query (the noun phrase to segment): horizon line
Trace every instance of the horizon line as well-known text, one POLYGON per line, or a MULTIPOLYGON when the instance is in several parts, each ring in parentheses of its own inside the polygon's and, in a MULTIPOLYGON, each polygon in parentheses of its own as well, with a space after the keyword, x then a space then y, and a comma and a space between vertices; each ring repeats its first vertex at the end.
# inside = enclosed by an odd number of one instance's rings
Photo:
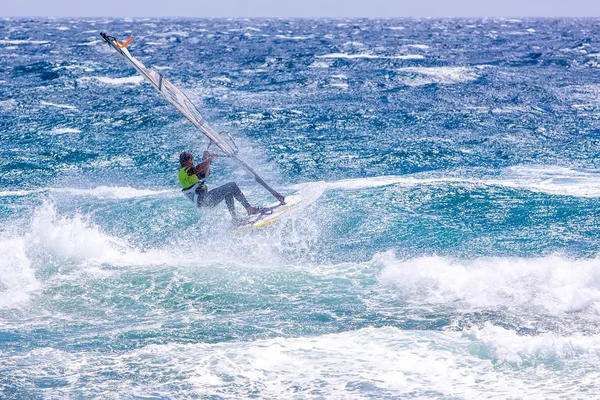
POLYGON ((293 19, 300 20, 381 20, 397 20, 401 19, 412 20, 430 19, 441 20, 478 19, 484 20, 487 19, 512 20, 575 19, 600 19, 600 15, 596 16, 396 16, 392 17, 386 16, 354 16, 350 17, 338 16, 256 16, 249 17, 239 16, 135 16, 35 16, 29 15, 27 16, 20 15, 16 16, 0 16, 1 19, 101 19, 209 19, 232 20, 261 20, 282 19, 289 20, 293 19))

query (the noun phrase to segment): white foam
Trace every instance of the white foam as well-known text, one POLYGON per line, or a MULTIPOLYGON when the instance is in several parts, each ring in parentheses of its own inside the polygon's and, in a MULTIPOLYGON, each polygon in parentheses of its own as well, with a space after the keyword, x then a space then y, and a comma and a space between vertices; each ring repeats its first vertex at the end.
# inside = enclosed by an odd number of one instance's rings
POLYGON ((426 58, 422 55, 416 54, 408 54, 410 55, 405 55, 390 57, 391 58, 409 60, 417 60, 426 58))
POLYGON ((408 47, 415 48, 423 50, 426 50, 430 48, 430 46, 421 44, 410 44, 406 46, 408 47))
POLYGON ((6 100, 0 100, 0 107, 4 109, 5 111, 14 110, 19 104, 17 100, 13 99, 8 99, 6 100))
MULTIPOLYGON (((579 171, 567 168, 557 167, 546 167, 525 166, 508 168, 502 173, 503 179, 487 179, 456 177, 429 177, 418 174, 410 175, 391 175, 362 178, 348 179, 326 182, 326 190, 358 190, 396 185, 410 187, 426 185, 437 185, 456 184, 506 187, 550 194, 584 197, 600 197, 600 171, 579 171)), ((113 186, 99 186, 92 188, 63 188, 53 187, 41 189, 29 190, 0 191, 0 196, 25 196, 47 190, 57 193, 108 199, 128 199, 151 196, 164 196, 175 197, 179 195, 178 191, 171 189, 140 189, 131 187, 113 186)), ((116 162, 121 165, 127 165, 131 164, 131 159, 116 159, 98 165, 110 165, 116 162)))
MULTIPOLYGON (((32 219, 30 230, 23 239, 28 245, 28 255, 43 260, 43 264, 54 265, 77 265, 77 268, 93 272, 95 267, 106 265, 121 267, 140 267, 147 268, 153 266, 170 265, 189 265, 195 263, 194 259, 182 254, 176 249, 146 249, 140 250, 123 238, 111 236, 107 234, 85 216, 77 214, 73 216, 63 217, 59 216, 51 204, 47 203, 37 209, 32 219)), ((67 280, 69 271, 65 268, 63 278, 67 280)))
POLYGON ((85 42, 77 43, 76 46, 92 46, 97 44, 101 42, 98 40, 92 40, 88 42, 85 42))
MULTIPOLYGON (((103 168, 109 166, 113 166, 117 165, 122 166, 130 166, 134 165, 134 161, 131 157, 125 156, 116 156, 114 157, 97 159, 89 163, 90 166, 97 168, 103 168)), ((124 109, 120 111, 125 113, 124 109)))
MULTIPOLYGON (((281 232, 263 231, 255 235, 240 237, 230 235, 227 226, 221 228, 226 230, 227 234, 219 231, 221 224, 215 224, 211 234, 206 237, 213 238, 218 245, 211 245, 210 240, 205 240, 203 246, 189 248, 185 253, 181 252, 179 244, 163 243, 157 248, 138 248, 135 241, 131 242, 127 237, 111 236, 87 216, 78 214, 66 216, 59 216, 51 203, 45 203, 35 211, 28 232, 22 239, 27 245, 27 256, 40 260, 39 265, 58 265, 65 266, 57 279, 72 279, 80 275, 79 271, 84 270, 96 275, 100 275, 96 269, 106 265, 112 268, 147 268, 164 266, 175 267, 212 267, 226 265, 231 268, 238 266, 264 268, 268 268, 272 265, 282 265, 278 253, 291 243, 294 248, 298 245, 303 246, 304 234, 300 231, 295 233, 294 226, 288 225, 284 241, 281 232), (293 242, 298 236, 300 240, 293 242)), ((222 222, 224 215, 212 215, 208 211, 205 215, 206 220, 217 219, 222 222)), ((188 232, 182 231, 181 235, 198 234, 198 227, 191 225, 188 232)), ((209 221, 205 226, 210 230, 213 224, 209 221)), ((159 227, 161 221, 154 221, 159 227)))
POLYGON ((328 54, 316 56, 316 58, 334 59, 338 58, 345 59, 422 59, 425 57, 421 55, 402 55, 390 56, 376 55, 368 53, 351 54, 343 53, 331 53, 328 54))
POLYGON ((311 35, 307 36, 295 36, 279 35, 275 35, 275 37, 279 39, 294 40, 304 40, 311 39, 315 36, 311 35))
MULTIPOLYGON (((242 32, 247 31, 258 32, 262 31, 260 29, 253 27, 245 27, 241 28, 233 28, 226 30, 229 32, 242 32)), ((203 29, 199 31, 208 31, 205 29, 203 29)))
POLYGON ((502 175, 504 178, 497 181, 489 181, 494 184, 550 194, 583 197, 600 197, 600 170, 578 170, 566 167, 554 166, 516 166, 505 169, 502 175))
POLYGON ((586 313, 595 316, 600 315, 600 259, 574 259, 557 256, 534 258, 480 258, 473 260, 458 260, 433 256, 427 256, 404 260, 397 259, 393 252, 378 253, 372 261, 381 267, 380 282, 384 285, 390 285, 397 289, 398 294, 411 303, 445 304, 459 301, 468 308, 515 307, 531 311, 542 310, 554 315, 570 312, 586 313))
POLYGON ((49 106, 66 109, 73 110, 77 110, 77 107, 65 104, 59 104, 43 101, 41 101, 40 104, 47 106, 49 106))
POLYGON ((49 134, 54 135, 58 135, 72 133, 80 133, 81 131, 82 130, 71 128, 53 128, 52 130, 48 132, 49 134))
POLYGON ((532 106, 526 105, 516 105, 514 106, 509 106, 499 107, 488 109, 493 114, 512 114, 533 113, 539 113, 543 112, 539 109, 533 108, 532 106))
POLYGON ((86 188, 52 187, 29 190, 0 191, 0 197, 21 196, 25 196, 37 193, 42 193, 47 191, 53 193, 77 196, 93 197, 103 199, 118 199, 122 200, 154 196, 162 196, 175 197, 180 195, 179 191, 171 189, 158 190, 152 189, 139 189, 130 187, 108 186, 100 186, 92 188, 86 188))
POLYGON ((335 87, 343 89, 346 89, 350 86, 346 83, 332 83, 328 86, 333 87, 335 87))
MULTIPOLYGON (((568 338, 564 339, 568 368, 558 368, 548 361, 533 359, 534 368, 517 369, 504 365, 503 357, 485 354, 487 348, 492 354, 497 342, 502 342, 501 333, 486 343, 485 337, 493 328, 485 327, 482 332, 467 334, 426 331, 404 331, 393 327, 367 328, 346 332, 298 338, 281 338, 244 342, 236 341, 213 344, 198 343, 182 344, 156 344, 118 354, 111 352, 66 352, 51 348, 33 350, 21 356, 23 366, 22 375, 29 376, 65 375, 71 378, 68 387, 61 388, 64 395, 70 389, 77 393, 92 394, 85 391, 93 383, 94 393, 113 393, 115 380, 105 374, 108 369, 115 375, 125 377, 119 383, 119 392, 127 397, 138 393, 140 386, 147 392, 167 397, 174 392, 184 398, 217 396, 221 398, 234 399, 253 397, 273 399, 296 398, 356 399, 379 398, 428 398, 503 399, 588 398, 600 375, 597 371, 597 338, 581 341, 582 356, 569 351, 568 338), (76 379, 85 370, 86 382, 76 379)), ((506 343, 517 348, 531 339, 507 334, 506 343)), ((528 353, 517 351, 519 359, 528 353)))
MULTIPOLYGON (((436 351, 427 354, 427 347, 434 344, 428 334, 416 334, 403 332, 395 328, 366 328, 358 331, 304 338, 278 339, 228 345, 219 345, 201 348, 191 345, 185 349, 202 362, 198 363, 194 373, 189 380, 200 394, 208 394, 220 387, 227 388, 231 397, 242 397, 245 390, 258 384, 261 398, 291 398, 299 387, 308 394, 318 389, 319 396, 331 399, 360 398, 383 393, 401 396, 427 387, 447 393, 451 388, 449 382, 455 379, 462 380, 453 354, 436 351), (222 378, 236 375, 236 385, 230 385, 222 378), (421 339, 421 344, 416 343, 415 336, 421 339)), ((184 348, 175 353, 180 358, 184 353, 184 348)))
POLYGON ((302 193, 302 203, 299 207, 304 207, 308 204, 312 203, 322 196, 327 186, 325 182, 321 181, 317 182, 311 182, 307 183, 299 184, 295 186, 296 190, 300 190, 302 193))
POLYGON ((227 83, 231 83, 233 81, 229 78, 224 76, 217 76, 212 78, 211 79, 211 80, 219 82, 227 83))
POLYGON ((361 42, 353 41, 349 41, 351 42, 345 42, 342 46, 345 48, 360 48, 364 49, 368 47, 368 46, 361 42))
POLYGON ((37 209, 32 219, 30 232, 26 235, 26 240, 35 247, 35 251, 43 253, 45 257, 53 257, 65 261, 81 262, 90 259, 102 260, 117 258, 126 246, 117 239, 108 236, 95 226, 78 214, 72 218, 60 218, 51 204, 46 203, 37 209))
POLYGON ((327 188, 331 190, 357 190, 395 185, 407 186, 455 184, 490 186, 497 186, 556 195, 561 195, 581 197, 600 197, 600 171, 594 170, 580 171, 564 167, 556 167, 516 166, 505 169, 498 178, 491 178, 447 177, 425 176, 420 174, 396 176, 392 175, 350 179, 327 182, 327 188))
POLYGON ((152 196, 170 195, 174 196, 178 194, 176 190, 160 190, 140 189, 129 187, 107 186, 100 186, 88 189, 76 188, 50 188, 49 191, 57 193, 64 193, 76 196, 80 196, 93 197, 103 199, 129 199, 152 196))
POLYGON ((479 76, 477 69, 469 67, 406 67, 397 70, 402 73, 409 74, 409 76, 403 76, 398 78, 399 81, 410 86, 420 86, 434 83, 441 84, 454 84, 471 82, 476 80, 479 76))
POLYGON ((0 40, 0 44, 10 44, 14 45, 25 44, 47 44, 51 43, 49 41, 31 40, 0 40))
POLYGON ((478 345, 477 353, 483 357, 489 358, 495 363, 508 363, 520 367, 535 364, 544 364, 555 367, 563 363, 571 363, 578 360, 583 361, 588 360, 595 364, 600 360, 600 334, 584 335, 579 333, 563 336, 553 332, 544 333, 539 335, 518 335, 515 331, 506 329, 486 322, 482 328, 474 327, 463 331, 463 336, 478 345))
POLYGON ((13 306, 27 300, 31 292, 40 288, 40 285, 36 278, 26 253, 26 240, 15 238, 17 239, 0 239, 0 308, 5 308, 13 306))
MULTIPOLYGON (((576 101, 579 103, 589 104, 593 107, 597 107, 598 102, 600 101, 600 85, 594 84, 588 84, 584 85, 573 85, 563 90, 561 94, 563 94, 563 98, 568 101, 576 101)), ((596 63, 594 59, 593 63, 596 63)))
POLYGON ((99 77, 95 77, 98 81, 104 83, 112 85, 126 85, 131 84, 136 85, 141 84, 144 80, 143 76, 136 75, 134 76, 121 78, 99 77))
POLYGON ((240 72, 248 74, 263 73, 268 72, 268 70, 266 69, 245 69, 240 72))
POLYGON ((316 62, 311 63, 311 65, 309 65, 309 68, 330 68, 330 63, 328 62, 314 61, 316 62))
POLYGON ((388 176, 380 176, 365 178, 346 179, 342 180, 327 182, 327 189, 332 190, 357 190, 395 185, 411 186, 432 184, 448 182, 465 182, 465 179, 457 178, 420 178, 409 175, 403 176, 397 176, 392 175, 388 176))
POLYGON ((344 58, 349 59, 364 58, 373 59, 377 58, 381 58, 381 56, 366 53, 358 54, 335 53, 334 53, 329 53, 331 54, 328 54, 316 56, 316 58, 344 58))
POLYGON ((21 196, 25 196, 43 191, 42 189, 37 189, 39 190, 28 190, 4 191, 0 191, 0 197, 10 197, 14 196, 17 197, 21 196))

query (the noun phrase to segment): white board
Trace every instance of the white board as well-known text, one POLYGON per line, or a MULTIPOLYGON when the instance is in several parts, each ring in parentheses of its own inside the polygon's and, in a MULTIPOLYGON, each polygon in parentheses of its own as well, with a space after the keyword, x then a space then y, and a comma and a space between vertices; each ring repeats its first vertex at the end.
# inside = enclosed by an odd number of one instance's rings
POLYGON ((266 206, 264 212, 260 214, 251 215, 241 220, 239 225, 233 231, 248 231, 264 227, 276 222, 294 213, 298 212, 308 205, 314 202, 321 196, 325 189, 325 182, 314 182, 316 183, 303 184, 299 190, 285 197, 285 204, 276 203, 266 206))

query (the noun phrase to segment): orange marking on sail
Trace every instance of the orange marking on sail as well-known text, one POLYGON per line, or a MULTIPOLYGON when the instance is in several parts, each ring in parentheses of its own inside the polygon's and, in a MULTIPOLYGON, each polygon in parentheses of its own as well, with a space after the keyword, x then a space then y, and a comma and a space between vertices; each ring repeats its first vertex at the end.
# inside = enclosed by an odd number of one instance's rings
POLYGON ((117 47, 121 49, 122 48, 127 47, 130 43, 134 36, 132 35, 122 44, 119 43, 118 40, 115 40, 117 47))

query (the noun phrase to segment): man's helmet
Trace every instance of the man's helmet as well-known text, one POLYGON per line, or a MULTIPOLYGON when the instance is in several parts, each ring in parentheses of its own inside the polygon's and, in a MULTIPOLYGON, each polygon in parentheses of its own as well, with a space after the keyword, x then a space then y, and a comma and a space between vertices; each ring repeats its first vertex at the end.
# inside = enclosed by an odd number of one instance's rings
POLYGON ((186 151, 185 151, 180 154, 179 159, 181 166, 183 167, 185 163, 189 160, 193 159, 193 155, 190 153, 186 151))

